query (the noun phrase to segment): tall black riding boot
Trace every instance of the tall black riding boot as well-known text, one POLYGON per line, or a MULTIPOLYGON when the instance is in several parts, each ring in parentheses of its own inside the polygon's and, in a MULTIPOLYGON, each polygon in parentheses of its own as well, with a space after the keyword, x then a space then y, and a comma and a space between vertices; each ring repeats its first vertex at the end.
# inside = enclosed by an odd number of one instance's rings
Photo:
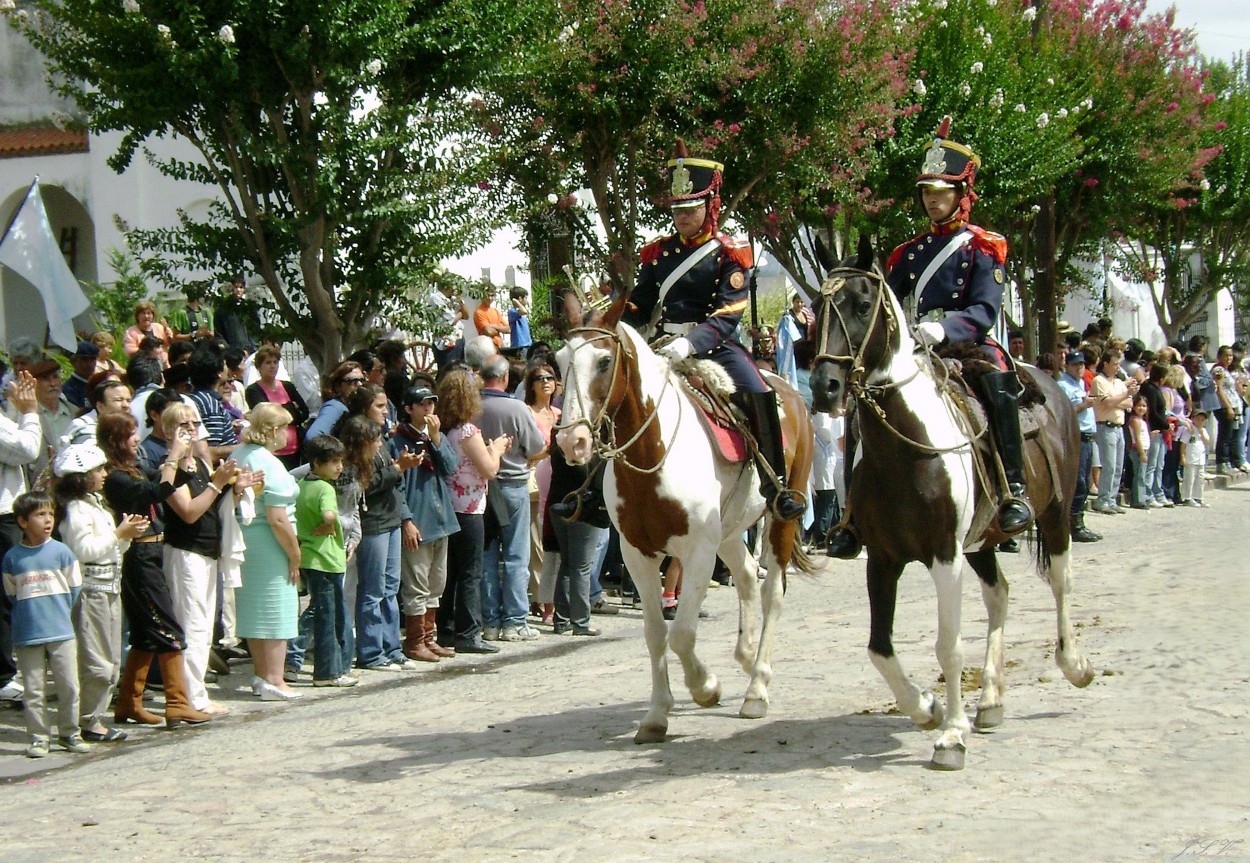
POLYGON ((1007 496, 1000 505, 997 516, 999 529, 1007 535, 1013 535, 1027 529, 1033 521, 1034 513, 1027 499, 1019 415, 1020 384, 1016 372, 992 372, 981 377, 981 387, 989 409, 987 413, 992 427, 1008 485, 1007 496))
POLYGON ((780 483, 780 489, 770 477, 758 458, 756 464, 760 480, 760 492, 765 498, 771 512, 784 521, 794 521, 802 517, 806 509, 805 503, 786 485, 787 474, 776 392, 760 393, 737 393, 735 400, 747 416, 751 431, 756 440, 760 454, 780 483))
POLYGON ((1070 533, 1072 541, 1077 542, 1095 542, 1102 539, 1101 535, 1087 528, 1084 521, 1084 512, 1071 516, 1071 529, 1070 533))
MULTIPOLYGON (((828 557, 840 559, 856 559, 863 549, 863 543, 855 527, 853 513, 848 518, 844 527, 834 526, 827 535, 826 552, 828 557)), ((848 414, 845 433, 845 447, 843 459, 844 467, 844 487, 847 491, 848 500, 843 502, 844 506, 849 507, 849 493, 853 471, 857 443, 854 432, 854 426, 848 414)))

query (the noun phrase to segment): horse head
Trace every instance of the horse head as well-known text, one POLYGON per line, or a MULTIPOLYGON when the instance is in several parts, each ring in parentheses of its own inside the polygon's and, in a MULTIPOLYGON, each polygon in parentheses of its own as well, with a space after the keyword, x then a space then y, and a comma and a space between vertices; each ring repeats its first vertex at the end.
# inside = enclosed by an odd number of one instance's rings
POLYGON ((813 303, 816 320, 817 353, 810 380, 815 411, 827 411, 843 406, 854 389, 886 374, 892 358, 899 352, 905 334, 901 310, 876 266, 871 240, 861 235, 855 256, 836 261, 821 240, 817 240, 817 255, 827 274, 813 303))
POLYGON ((620 316, 624 308, 624 297, 610 307, 601 322, 570 330, 565 345, 555 354, 564 389, 561 419, 554 439, 570 465, 583 465, 589 462, 594 453, 600 423, 613 406, 614 390, 612 383, 617 373, 618 358, 621 350, 621 337, 617 331, 620 316))

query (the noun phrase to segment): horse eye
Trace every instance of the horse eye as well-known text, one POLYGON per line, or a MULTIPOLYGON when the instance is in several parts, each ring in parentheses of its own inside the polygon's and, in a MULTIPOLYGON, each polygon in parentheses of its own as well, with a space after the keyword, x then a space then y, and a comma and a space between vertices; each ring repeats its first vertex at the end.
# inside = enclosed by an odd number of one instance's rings
POLYGON ((598 373, 606 373, 609 369, 611 364, 611 360, 609 356, 603 356, 598 361, 598 373))
POLYGON ((866 299, 859 302, 857 306, 857 314, 862 317, 867 315, 871 308, 871 303, 866 299))

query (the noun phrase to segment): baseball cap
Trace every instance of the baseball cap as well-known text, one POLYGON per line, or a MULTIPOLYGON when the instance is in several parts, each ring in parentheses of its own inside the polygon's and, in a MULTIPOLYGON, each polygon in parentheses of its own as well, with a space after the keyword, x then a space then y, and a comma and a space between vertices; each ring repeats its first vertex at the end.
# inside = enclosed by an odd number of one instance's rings
POLYGON ((100 351, 99 347, 92 342, 84 341, 79 341, 74 357, 88 358, 98 358, 100 351))
POLYGON ((416 404, 429 400, 438 400, 438 396, 428 387, 424 386, 418 386, 407 389, 402 402, 406 406, 416 404))
POLYGON ((1084 352, 1073 350, 1067 352, 1065 356, 1065 365, 1078 364, 1084 365, 1085 359, 1084 352))
POLYGON ((49 359, 45 359, 29 367, 27 370, 34 378, 38 379, 48 375, 55 371, 60 371, 60 366, 55 360, 49 359))

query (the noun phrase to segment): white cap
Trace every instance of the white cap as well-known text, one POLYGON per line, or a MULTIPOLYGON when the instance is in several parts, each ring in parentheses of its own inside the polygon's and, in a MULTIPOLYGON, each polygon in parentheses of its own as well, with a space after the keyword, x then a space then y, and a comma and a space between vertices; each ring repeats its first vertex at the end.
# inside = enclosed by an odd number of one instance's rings
POLYGON ((69 444, 57 453, 53 462, 53 472, 55 476, 60 477, 75 473, 87 473, 107 463, 107 455, 94 443, 69 444))

